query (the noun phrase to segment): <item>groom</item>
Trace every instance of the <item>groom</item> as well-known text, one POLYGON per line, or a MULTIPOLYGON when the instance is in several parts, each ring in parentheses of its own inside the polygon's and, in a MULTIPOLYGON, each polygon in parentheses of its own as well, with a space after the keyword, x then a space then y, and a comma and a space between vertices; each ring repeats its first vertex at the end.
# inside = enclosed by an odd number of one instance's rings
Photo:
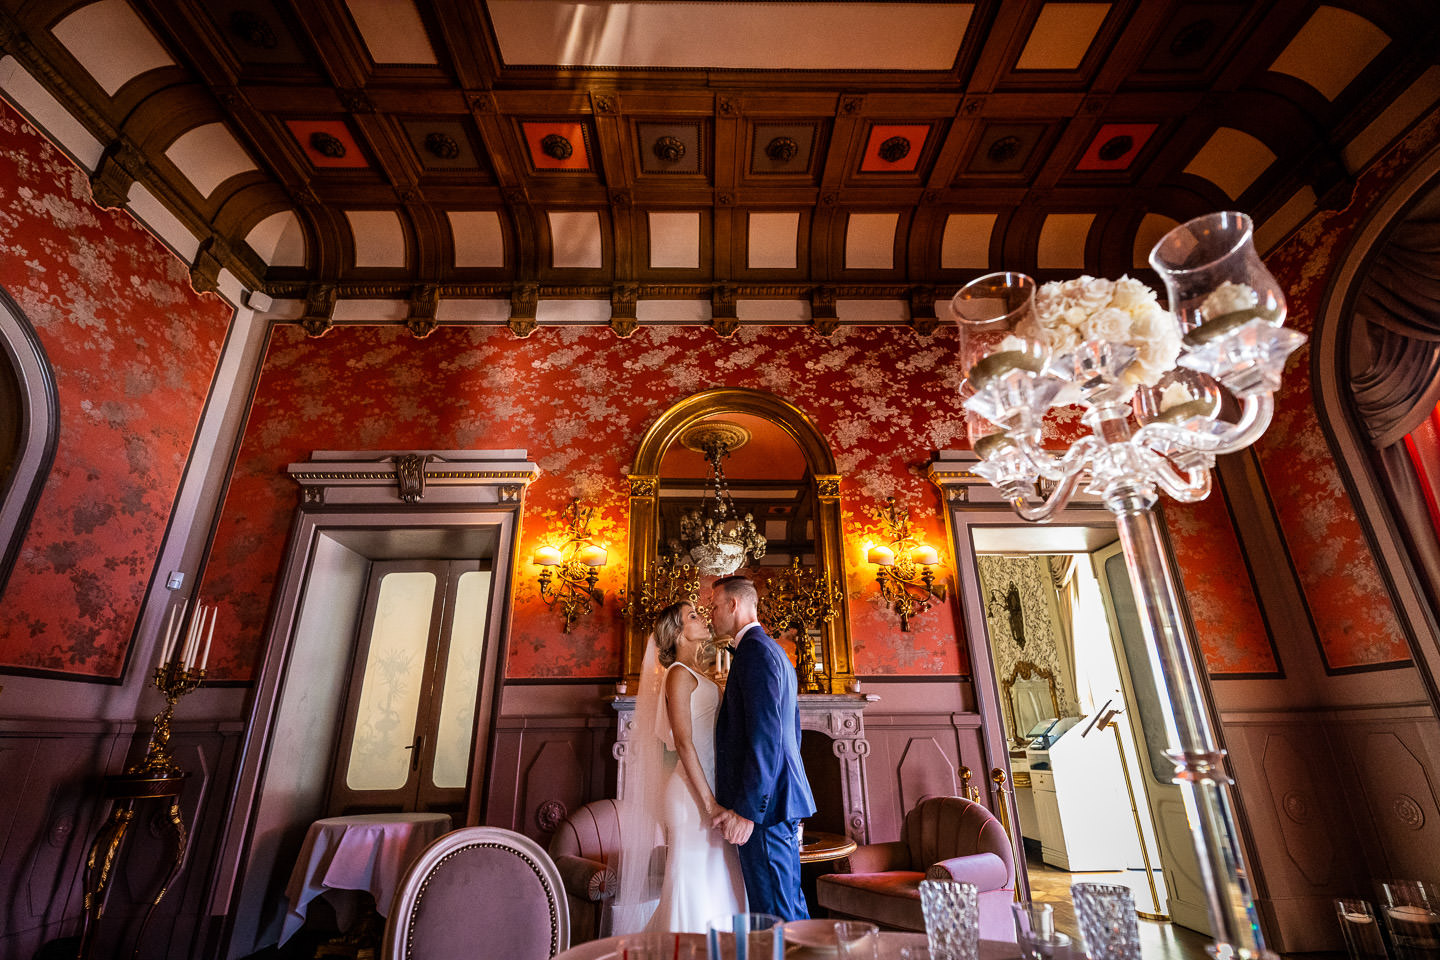
POLYGON ((733 658, 716 725, 715 797, 723 808, 712 820, 728 842, 737 845, 750 911, 772 914, 787 920, 807 919, 809 914, 800 886, 798 820, 816 811, 800 754, 800 728, 796 673, 777 643, 765 633, 757 618, 758 595, 754 583, 743 575, 718 579, 711 589, 710 614, 716 635, 733 635, 733 658))

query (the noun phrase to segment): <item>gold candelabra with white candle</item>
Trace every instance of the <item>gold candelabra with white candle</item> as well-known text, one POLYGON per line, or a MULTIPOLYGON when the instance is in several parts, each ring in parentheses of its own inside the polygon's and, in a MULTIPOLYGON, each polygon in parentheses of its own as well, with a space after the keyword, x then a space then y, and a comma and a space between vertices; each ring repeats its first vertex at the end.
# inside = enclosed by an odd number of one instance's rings
POLYGON ((127 769, 127 775, 178 776, 184 773, 168 751, 173 713, 180 698, 197 688, 204 681, 219 605, 199 605, 190 620, 182 644, 180 635, 185 625, 185 608, 188 602, 172 609, 160 655, 151 682, 165 696, 166 706, 153 720, 154 728, 144 759, 127 769))

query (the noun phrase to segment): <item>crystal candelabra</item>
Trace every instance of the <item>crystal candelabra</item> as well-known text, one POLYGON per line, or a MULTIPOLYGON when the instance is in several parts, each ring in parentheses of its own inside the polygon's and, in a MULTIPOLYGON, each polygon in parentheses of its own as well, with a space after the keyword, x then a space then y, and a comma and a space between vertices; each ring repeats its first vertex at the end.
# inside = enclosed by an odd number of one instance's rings
POLYGON ((1251 219, 1233 211, 1197 218, 1170 231, 1153 249, 1149 260, 1168 290, 1170 310, 1160 308, 1152 291, 1129 277, 1114 282, 1086 277, 1040 287, 1021 273, 988 274, 963 287, 954 297, 966 380, 962 388, 973 448, 981 460, 974 470, 1002 492, 1023 519, 1044 522, 1067 504, 1081 479, 1114 515, 1149 647, 1151 669, 1162 698, 1167 730, 1198 854, 1218 956, 1254 957, 1266 953, 1243 860, 1224 759, 1204 698, 1201 677, 1180 605, 1178 581, 1163 546, 1153 507, 1161 491, 1184 503, 1206 497, 1215 456, 1246 448, 1269 427, 1285 360, 1306 338, 1283 327, 1286 298, 1253 248, 1251 219), (1053 453, 1041 445, 1041 423, 1048 409, 1078 403, 1090 434, 1053 453), (1040 479, 1054 485, 1045 500, 1035 502, 1040 479))
POLYGON ((165 708, 153 718, 153 731, 144 757, 125 771, 127 775, 158 777, 181 777, 185 773, 168 751, 173 714, 179 699, 200 686, 205 676, 218 607, 198 606, 182 645, 179 636, 185 609, 183 605, 172 609, 159 661, 150 682, 165 696, 165 708))

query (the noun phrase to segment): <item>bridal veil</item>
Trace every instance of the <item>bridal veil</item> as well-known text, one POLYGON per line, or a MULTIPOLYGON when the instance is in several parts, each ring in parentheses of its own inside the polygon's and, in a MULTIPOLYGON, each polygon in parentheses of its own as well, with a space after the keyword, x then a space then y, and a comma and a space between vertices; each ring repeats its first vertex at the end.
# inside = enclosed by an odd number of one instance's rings
POLYGON ((657 905, 664 877, 665 863, 661 817, 664 789, 676 760, 663 691, 665 668, 661 665, 653 633, 647 642, 639 676, 630 734, 622 761, 618 889, 612 915, 612 935, 643 931, 657 905))

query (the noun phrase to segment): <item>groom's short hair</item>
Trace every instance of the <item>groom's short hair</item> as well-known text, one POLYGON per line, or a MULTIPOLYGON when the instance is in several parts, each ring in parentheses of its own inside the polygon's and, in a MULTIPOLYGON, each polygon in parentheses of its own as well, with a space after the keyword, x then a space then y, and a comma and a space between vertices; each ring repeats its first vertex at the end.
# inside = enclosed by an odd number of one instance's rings
POLYGON ((734 575, 717 579, 711 588, 724 591, 726 595, 743 604, 758 604, 758 591, 753 581, 745 575, 734 575))

